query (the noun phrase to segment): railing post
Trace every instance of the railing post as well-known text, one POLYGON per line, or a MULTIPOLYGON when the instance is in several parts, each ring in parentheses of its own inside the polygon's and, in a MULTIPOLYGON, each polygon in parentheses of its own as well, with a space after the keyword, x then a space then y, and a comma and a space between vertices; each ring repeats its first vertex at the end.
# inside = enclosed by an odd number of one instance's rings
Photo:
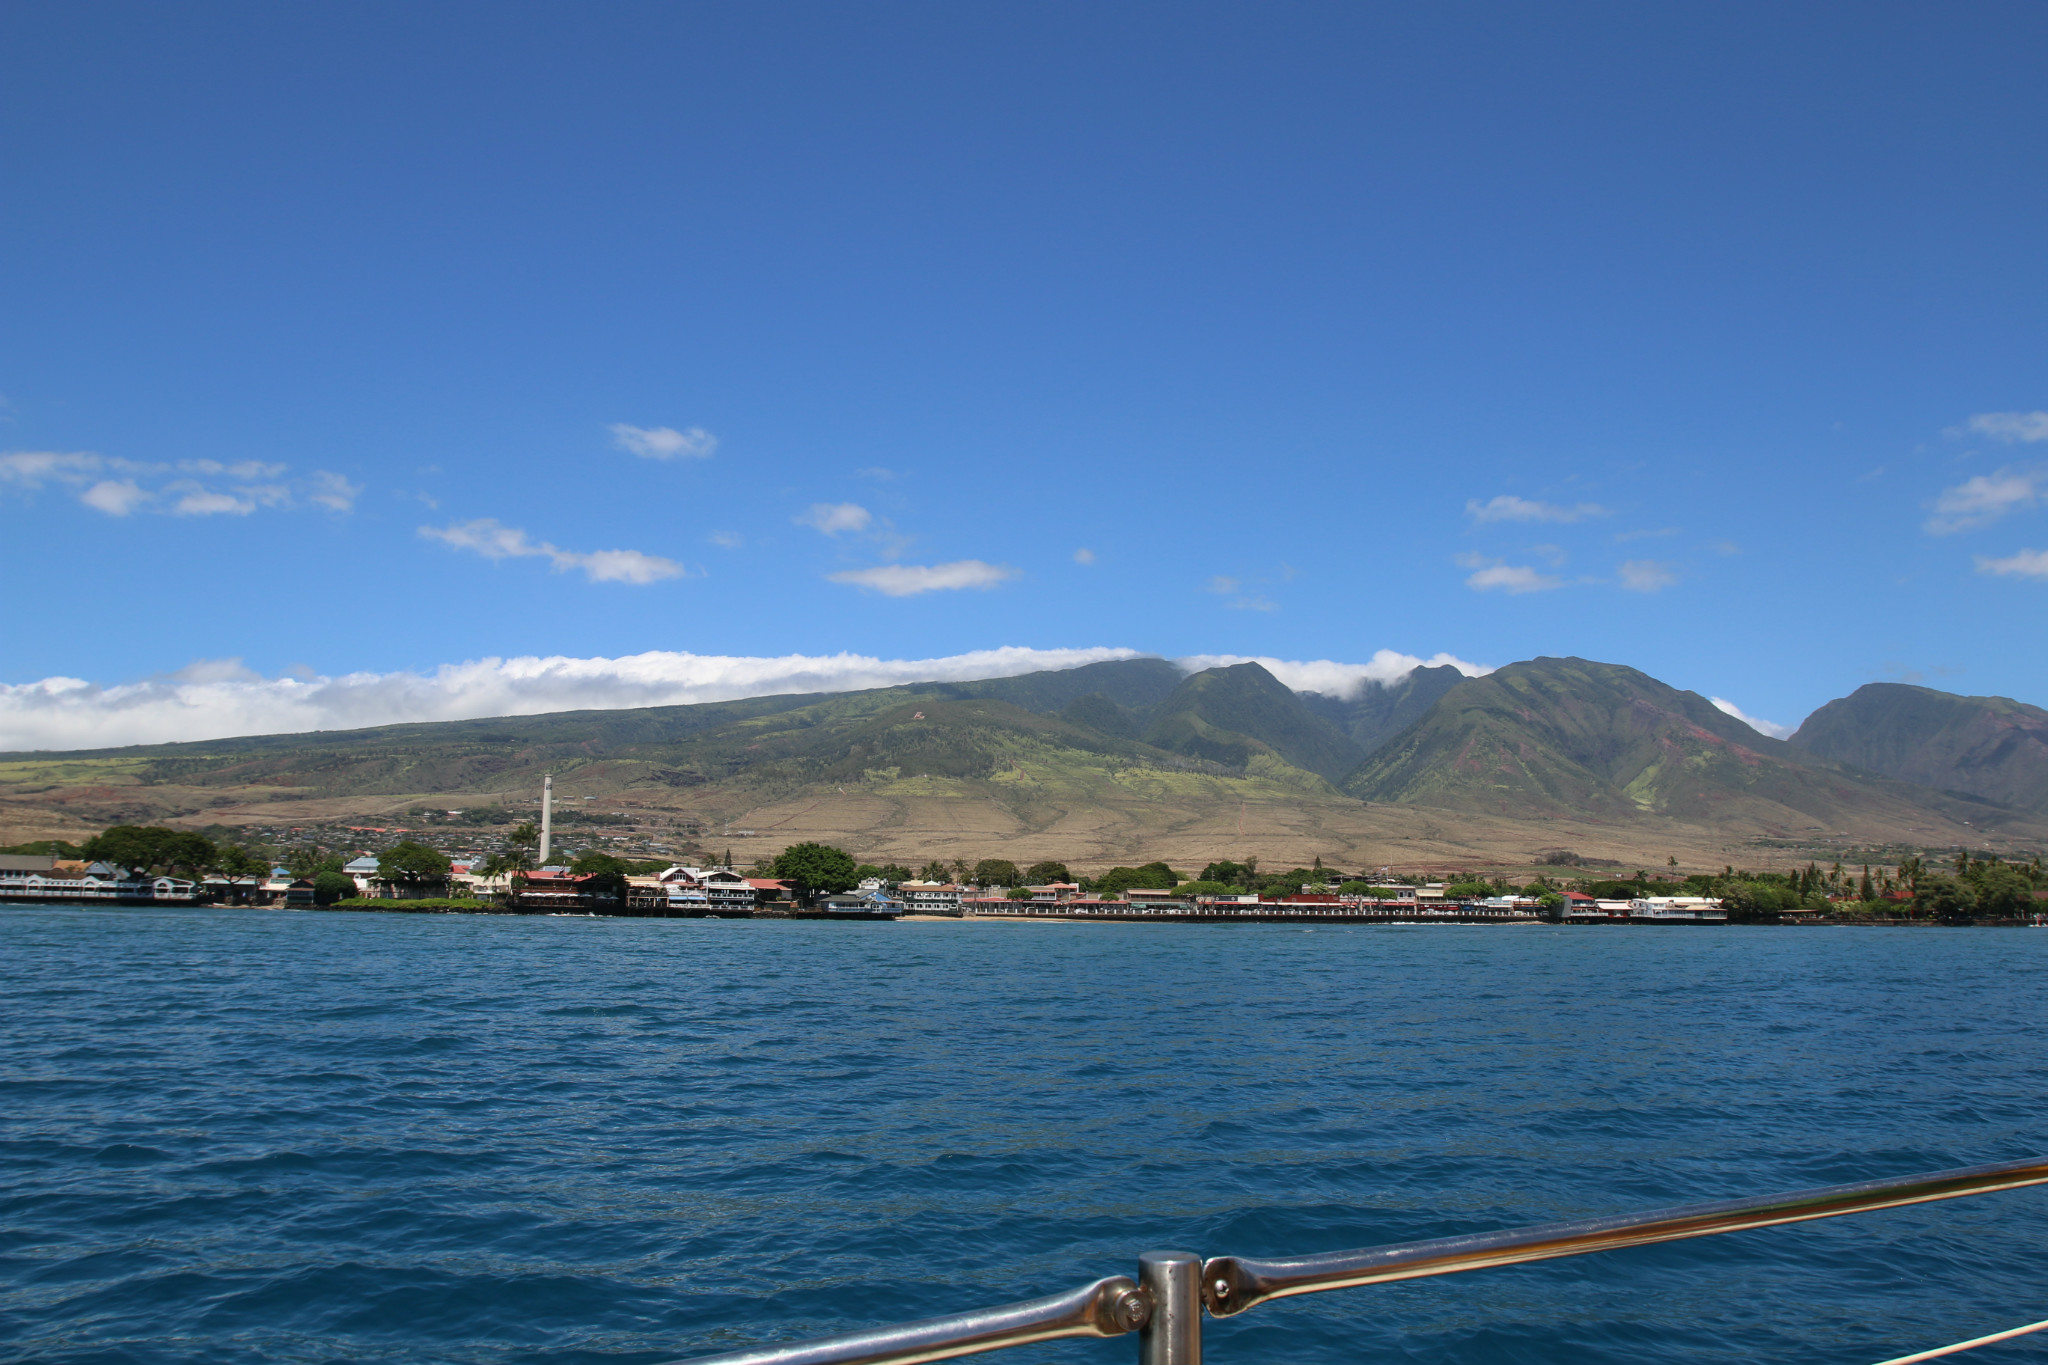
POLYGON ((1139 1286, 1151 1297, 1151 1314, 1140 1334, 1140 1365, 1201 1365, 1202 1261, 1197 1255, 1176 1251, 1148 1251, 1139 1256, 1139 1286))

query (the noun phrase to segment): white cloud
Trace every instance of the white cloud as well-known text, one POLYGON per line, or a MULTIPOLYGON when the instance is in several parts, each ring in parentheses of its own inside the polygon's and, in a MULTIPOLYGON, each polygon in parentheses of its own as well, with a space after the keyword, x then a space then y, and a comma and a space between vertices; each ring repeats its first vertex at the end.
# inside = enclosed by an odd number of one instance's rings
POLYGON ((311 477, 307 497, 313 502, 337 512, 350 512, 363 490, 363 485, 352 483, 342 475, 331 471, 316 470, 311 477))
POLYGON ((932 591, 963 589, 988 589, 1016 576, 1018 571, 1007 566, 994 565, 978 560, 964 560, 935 566, 887 565, 865 569, 844 571, 827 575, 828 581, 859 586, 897 597, 910 596, 932 591))
POLYGON ((1475 499, 1467 502, 1466 511, 1477 523, 1506 522, 1572 522, 1609 515, 1608 510, 1596 504, 1583 503, 1568 507, 1501 494, 1483 503, 1475 499))
POLYGON ((1453 666, 1467 677, 1483 676, 1494 670, 1488 666, 1473 664, 1444 652, 1427 659, 1382 648, 1366 664, 1344 663, 1327 660, 1291 661, 1265 656, 1245 656, 1230 654, 1188 656, 1173 661, 1188 673, 1256 661, 1285 685, 1296 691, 1314 692, 1354 701, 1367 686, 1389 686, 1399 682, 1419 667, 1453 666))
POLYGON ((2012 412, 1989 413, 1972 416, 1966 424, 1967 430, 1999 441, 2029 443, 2048 441, 2048 411, 2012 412))
POLYGON ((1933 516, 1926 522, 1925 529, 1932 534, 1947 534, 1990 523, 2012 511, 2033 506, 2039 498, 2042 484, 2048 475, 2039 470, 2004 468, 1992 474, 1976 476, 1957 486, 1944 490, 1936 499, 1933 516))
POLYGON ((827 504, 815 504, 794 519, 798 524, 811 526, 827 536, 849 531, 858 532, 867 529, 872 521, 872 514, 865 508, 853 503, 827 504))
POLYGON ((485 518, 443 527, 419 527, 419 535, 497 561, 511 558, 546 557, 556 572, 580 569, 589 581, 627 583, 641 585, 686 575, 686 569, 674 561, 633 550, 608 550, 585 553, 564 550, 548 542, 531 540, 523 529, 507 527, 493 519, 485 518))
POLYGON ((93 481, 106 471, 126 472, 140 468, 88 452, 19 451, 0 454, 0 481, 25 489, 38 489, 50 483, 80 487, 93 481))
POLYGON ((1562 587, 1562 580, 1550 575, 1545 575, 1528 566, 1512 566, 1503 564, 1476 571, 1467 577, 1466 584, 1477 591, 1500 589, 1514 596, 1562 587))
POLYGON ((728 530, 719 530, 711 533, 707 538, 713 544, 725 549, 736 549, 742 547, 744 543, 744 539, 739 533, 728 530))
POLYGON ((111 687, 64 676, 0 688, 0 750, 65 749, 365 727, 395 723, 701 703, 777 694, 843 691, 934 681, 967 681, 1139 656, 1125 648, 1038 649, 1007 647, 936 658, 897 661, 851 654, 762 658, 652 652, 618 658, 518 657, 475 660, 427 672, 263 678, 233 660, 205 662, 169 676, 111 687))
POLYGON ((83 505, 109 515, 125 517, 148 505, 165 514, 179 516, 248 515, 260 508, 290 508, 298 496, 340 512, 350 511, 362 488, 329 471, 318 471, 297 486, 280 481, 288 471, 287 464, 250 460, 230 464, 208 459, 149 464, 86 452, 11 452, 0 456, 0 484, 30 491, 52 486, 71 490, 83 505), (170 472, 186 476, 146 488, 170 472))
POLYGON ((94 484, 78 496, 82 504, 113 516, 127 516, 137 507, 150 500, 154 495, 142 489, 131 479, 117 480, 102 480, 94 484))
POLYGON ((2012 556, 2000 558, 1977 557, 1976 564, 1980 572, 1998 575, 2048 579, 2048 551, 2022 549, 2012 556))
POLYGON ((1541 573, 1530 566, 1514 566, 1469 551, 1455 557, 1455 563, 1475 571, 1466 577, 1466 585, 1477 591, 1502 590, 1516 595, 1559 588, 1563 583, 1562 579, 1541 573))
POLYGON ((579 554, 556 552, 552 557, 558 570, 574 567, 581 568, 589 580, 595 582, 617 582, 641 585, 685 575, 684 566, 665 558, 633 550, 608 550, 579 554))
POLYGON ((255 499, 201 488, 192 488, 181 495, 171 509, 174 515, 187 516, 214 515, 220 514, 245 515, 252 513, 257 505, 255 499))
POLYGON ((682 458, 708 458, 716 451, 718 439, 700 426, 679 430, 670 427, 642 428, 618 422, 609 427, 618 447, 644 458, 667 460, 682 458))
POLYGON ((1651 560, 1631 560, 1619 565, 1618 572, 1621 586, 1631 592, 1654 593, 1677 582, 1677 575, 1670 565, 1651 560))
POLYGON ((1226 576, 1218 575, 1211 578, 1205 585, 1205 590, 1215 594, 1224 595, 1236 593, 1241 586, 1239 580, 1226 576))
POLYGON ((1081 548, 1074 551, 1072 558, 1075 563, 1086 566, 1095 564, 1098 560, 1095 552, 1087 548, 1081 548))
POLYGON ((287 471, 288 465, 246 460, 229 466, 213 460, 180 461, 176 467, 180 472, 227 478, 244 481, 263 479, 275 479, 287 471))
POLYGON ((547 550, 531 542, 524 530, 504 526, 493 519, 479 519, 442 528, 420 527, 419 534, 455 547, 472 551, 492 560, 548 554, 547 550))
POLYGON ((1795 727, 1764 720, 1747 714, 1732 702, 1718 697, 1710 697, 1711 704, 1724 713, 1742 722, 1763 735, 1778 739, 1785 738, 1794 732, 1795 727))

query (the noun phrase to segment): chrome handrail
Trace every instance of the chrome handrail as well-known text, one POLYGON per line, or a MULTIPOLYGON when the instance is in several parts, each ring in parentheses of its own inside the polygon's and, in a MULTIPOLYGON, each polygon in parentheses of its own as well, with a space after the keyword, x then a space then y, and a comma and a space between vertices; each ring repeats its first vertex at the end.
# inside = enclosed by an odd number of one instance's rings
POLYGON ((692 1359, 688 1365, 908 1365, 1069 1337, 1104 1337, 1120 1335, 1143 1326, 1151 1312, 1151 1299, 1129 1278, 1116 1275, 1070 1292, 998 1307, 818 1338, 785 1346, 756 1348, 692 1359))
POLYGON ((1217 1257, 1204 1262, 1185 1252, 1148 1252, 1140 1257, 1140 1281, 1114 1276, 1070 1292, 986 1310, 699 1358, 678 1365, 910 1365, 1066 1337, 1111 1337, 1141 1331, 1141 1365, 1200 1365, 1202 1306, 1214 1317, 1230 1316, 1276 1298, 1706 1236, 2048 1184, 2048 1156, 1755 1198, 1690 1205, 1639 1214, 1577 1220, 1284 1259, 1217 1257), (1199 1295, 1191 1281, 1199 1270, 1199 1295))
POLYGON ((2048 1183, 2048 1158, 2037 1158, 1894 1179, 1861 1182, 1749 1199, 1689 1205, 1641 1214, 1565 1221, 1500 1232, 1462 1235, 1359 1250, 1282 1259, 1219 1257, 1204 1263, 1204 1301, 1213 1316, 1229 1316, 1275 1298, 1609 1250, 1845 1215, 2048 1183))

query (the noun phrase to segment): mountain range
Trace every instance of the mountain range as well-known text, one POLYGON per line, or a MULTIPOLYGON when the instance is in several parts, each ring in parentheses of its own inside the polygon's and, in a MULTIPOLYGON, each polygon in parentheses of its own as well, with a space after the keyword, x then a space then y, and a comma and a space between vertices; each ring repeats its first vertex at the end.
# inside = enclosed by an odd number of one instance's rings
POLYGON ((1247 855, 1352 864, 1523 865, 1559 849, 1618 862, 1752 863, 1878 846, 2036 848, 2048 841, 2048 712, 2007 699, 1959 697, 1924 688, 1876 683, 1818 710, 1788 742, 1765 737, 1707 700, 1622 665, 1540 657, 1470 679, 1451 668, 1425 668, 1348 697, 1294 692, 1256 662, 1186 673, 1162 659, 1132 659, 1000 679, 683 706, 434 723, 73 753, 0 755, 0 840, 72 835, 119 820, 269 826, 390 818, 412 809, 529 805, 544 773, 577 810, 606 811, 652 830, 689 826, 749 853, 803 837, 831 838, 872 857, 1049 856, 1088 866, 1143 855, 1199 861, 1247 855))
POLYGON ((2048 710, 2007 698, 1959 696, 1916 685, 1873 683, 1816 710, 1788 740, 1795 748, 1865 770, 1950 793, 1988 800, 2019 809, 2048 814, 2048 710))

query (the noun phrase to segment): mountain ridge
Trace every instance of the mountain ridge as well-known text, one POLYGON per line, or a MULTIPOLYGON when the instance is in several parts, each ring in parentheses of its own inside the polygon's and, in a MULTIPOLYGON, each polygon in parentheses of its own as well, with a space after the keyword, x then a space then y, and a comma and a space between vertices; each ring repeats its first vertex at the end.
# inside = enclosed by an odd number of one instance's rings
POLYGON ((1788 740, 1793 747, 1890 778, 2039 813, 2048 813, 2048 710, 2004 697, 1963 696, 1911 684, 1871 683, 1817 709, 1788 740))
POLYGON ((529 805, 546 773, 565 797, 656 824, 743 825, 761 840, 836 839, 918 861, 945 846, 989 854, 991 841, 1051 858, 1280 857, 1372 865, 1481 849, 1525 862, 1542 848, 1606 849, 1633 858, 1677 852, 1740 863, 1749 841, 1822 846, 1845 838, 1946 847, 1988 839, 2048 839, 2048 823, 2009 809, 1909 785, 1768 739, 1709 703, 1624 666, 1545 657, 1468 679, 1450 669, 1420 671, 1347 700, 1292 690, 1255 662, 1188 673, 1160 658, 1121 660, 1004 679, 782 696, 684 706, 438 722, 57 754, 0 755, 0 839, 64 837, 114 822, 280 825, 382 818, 414 808, 529 805))

